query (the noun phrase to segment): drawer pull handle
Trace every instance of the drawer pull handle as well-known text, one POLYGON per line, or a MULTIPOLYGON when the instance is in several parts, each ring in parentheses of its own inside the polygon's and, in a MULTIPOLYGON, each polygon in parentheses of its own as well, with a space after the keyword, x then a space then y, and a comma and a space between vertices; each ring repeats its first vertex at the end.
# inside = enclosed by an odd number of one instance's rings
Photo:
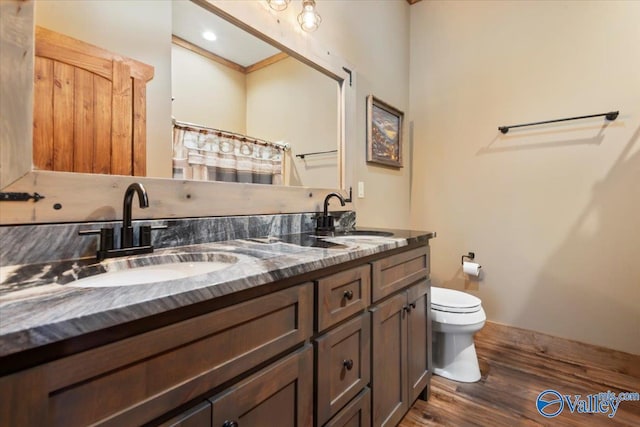
POLYGON ((235 421, 231 421, 227 420, 223 423, 222 427, 237 427, 240 425, 235 421))
POLYGON ((353 298, 354 295, 352 290, 346 290, 348 291, 344 291, 343 297, 348 300, 354 299, 353 298))
POLYGON ((343 361, 343 365, 347 370, 351 370, 353 367, 353 361, 352 359, 348 359, 343 361))

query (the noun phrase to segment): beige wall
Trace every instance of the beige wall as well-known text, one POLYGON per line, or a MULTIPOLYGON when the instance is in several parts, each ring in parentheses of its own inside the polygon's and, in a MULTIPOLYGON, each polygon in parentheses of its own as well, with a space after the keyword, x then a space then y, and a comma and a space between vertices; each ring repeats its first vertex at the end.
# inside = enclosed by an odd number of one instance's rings
POLYGON ((37 0, 35 10, 35 20, 36 24, 115 52, 153 66, 155 70, 154 78, 147 84, 147 176, 158 177, 170 177, 172 173, 171 152, 171 1, 118 1, 114 0, 86 1, 37 0))
POLYGON ((172 105, 173 116, 178 120, 243 134, 246 132, 246 77, 244 73, 220 64, 179 46, 172 44, 172 92, 174 99, 172 105))
POLYGON ((411 216, 412 227, 438 231, 432 247, 433 285, 467 290, 481 297, 489 320, 640 354, 640 25, 640 2, 583 2, 423 1, 411 7, 411 118, 415 125, 415 150, 411 216), (601 118, 513 130, 503 137, 497 126, 619 110, 621 117, 608 125, 601 118), (474 250, 486 276, 480 281, 467 280, 460 272, 460 255, 474 250))
POLYGON ((407 114, 409 109, 409 12, 413 7, 403 0, 391 1, 360 1, 318 2, 318 10, 323 19, 322 25, 313 35, 332 52, 337 52, 355 67, 356 101, 355 115, 346 119, 355 121, 356 134, 354 139, 347 141, 347 167, 351 178, 346 186, 353 186, 358 226, 368 226, 401 228, 409 226, 409 211, 411 168, 410 143, 408 121, 404 127, 404 168, 394 169, 366 164, 366 98, 370 93, 407 114), (365 183, 365 199, 356 198, 358 180, 365 183))
POLYGON ((259 136, 268 140, 288 142, 292 148, 287 154, 290 167, 288 171, 290 184, 326 188, 338 188, 337 153, 308 157, 303 160, 295 157, 296 154, 333 150, 337 149, 338 129, 338 83, 292 57, 247 74, 247 135, 259 136))

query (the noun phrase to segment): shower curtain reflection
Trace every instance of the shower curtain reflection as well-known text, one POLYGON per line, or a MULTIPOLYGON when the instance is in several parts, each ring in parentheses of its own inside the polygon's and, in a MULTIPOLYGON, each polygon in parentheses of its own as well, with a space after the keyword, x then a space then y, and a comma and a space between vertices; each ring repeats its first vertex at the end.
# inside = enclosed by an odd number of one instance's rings
POLYGON ((282 181, 284 165, 284 158, 283 153, 286 149, 286 145, 265 141, 215 129, 202 127, 195 125, 175 122, 173 128, 173 178, 181 179, 282 185, 282 181))

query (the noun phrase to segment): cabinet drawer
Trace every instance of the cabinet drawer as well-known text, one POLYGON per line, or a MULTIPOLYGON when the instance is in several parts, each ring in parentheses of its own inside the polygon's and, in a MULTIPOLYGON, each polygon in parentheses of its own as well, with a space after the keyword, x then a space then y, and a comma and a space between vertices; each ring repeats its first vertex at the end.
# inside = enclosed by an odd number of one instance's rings
POLYGON ((211 426, 211 402, 206 401, 163 423, 158 425, 158 427, 196 427, 211 426))
POLYGON ((370 412, 371 402, 371 394, 370 389, 367 387, 333 418, 323 427, 371 427, 371 416, 370 412))
POLYGON ((310 283, 290 288, 203 315, 54 362, 47 366, 51 380, 49 391, 49 425, 86 425, 100 422, 111 425, 127 425, 142 424, 210 390, 307 339, 312 334, 312 287, 310 283))
POLYGON ((429 246, 425 246, 395 255, 376 261, 372 262, 372 300, 375 302, 429 275, 429 246))
POLYGON ((212 425, 217 427, 227 426, 300 427, 312 426, 313 419, 313 355, 310 344, 295 353, 275 363, 237 384, 221 394, 211 399, 212 405, 212 425))
POLYGON ((317 424, 322 425, 334 415, 365 387, 369 383, 370 373, 370 317, 368 311, 354 319, 332 330, 315 340, 316 348, 317 372, 317 400, 316 404, 317 418, 317 424))
POLYGON ((316 281, 317 293, 317 330, 322 331, 332 326, 356 313, 362 311, 370 305, 370 265, 365 265, 322 278, 316 281))

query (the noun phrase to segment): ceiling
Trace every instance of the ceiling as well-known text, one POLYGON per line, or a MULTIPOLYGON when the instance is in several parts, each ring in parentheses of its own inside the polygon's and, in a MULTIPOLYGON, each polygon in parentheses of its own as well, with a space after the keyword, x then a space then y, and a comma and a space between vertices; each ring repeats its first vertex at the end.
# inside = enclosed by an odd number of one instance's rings
POLYGON ((279 50, 190 1, 184 0, 172 0, 172 33, 180 38, 212 53, 244 67, 250 66, 279 53, 279 50), (201 34, 206 31, 212 31, 218 38, 214 41, 205 40, 201 34))
MULTIPOLYGON (((213 54, 246 68, 258 63, 281 52, 274 47, 188 0, 172 0, 172 33, 182 39, 213 54), (206 31, 212 31, 218 38, 214 41, 205 40, 201 34, 206 31)), ((422 0, 406 0, 410 4, 414 4, 422 0)))

